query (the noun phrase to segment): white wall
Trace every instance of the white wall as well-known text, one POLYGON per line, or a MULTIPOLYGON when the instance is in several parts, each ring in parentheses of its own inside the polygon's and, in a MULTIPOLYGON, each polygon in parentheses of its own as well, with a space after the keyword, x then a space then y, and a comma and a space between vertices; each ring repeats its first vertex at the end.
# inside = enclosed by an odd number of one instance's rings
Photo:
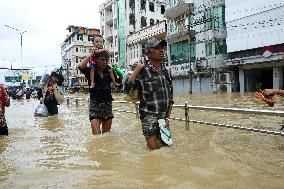
POLYGON ((225 1, 226 9, 227 42, 227 52, 233 52, 243 50, 284 43, 284 0, 264 0, 260 1, 254 0, 231 0, 229 1, 225 1))
POLYGON ((0 69, 0 84, 5 84, 5 74, 7 71, 7 69, 0 69))

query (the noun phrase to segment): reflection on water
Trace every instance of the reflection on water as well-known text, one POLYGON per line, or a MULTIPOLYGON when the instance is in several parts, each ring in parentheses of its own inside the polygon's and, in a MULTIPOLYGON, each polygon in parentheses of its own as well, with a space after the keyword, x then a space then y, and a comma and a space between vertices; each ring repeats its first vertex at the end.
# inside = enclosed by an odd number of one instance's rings
MULTIPOLYGON (((158 188, 176 188, 180 189, 195 188, 283 188, 284 180, 284 137, 224 128, 215 127, 191 123, 189 131, 185 131, 184 122, 173 121, 171 126, 174 138, 174 145, 151 152, 146 148, 144 138, 142 134, 140 121, 136 119, 134 114, 128 114, 121 112, 114 112, 112 132, 98 136, 92 136, 88 116, 88 102, 83 100, 78 108, 72 100, 69 107, 65 105, 60 106, 58 115, 45 118, 33 118, 33 112, 38 102, 31 100, 23 100, 21 101, 12 101, 6 113, 10 133, 9 137, 0 136, 0 188, 158 188)), ((184 104, 186 100, 193 105, 201 105, 244 108, 284 110, 284 100, 277 97, 276 107, 270 108, 249 94, 196 94, 192 95, 175 95, 175 104, 184 104)), ((247 126, 277 130, 283 122, 282 117, 247 114, 223 113, 219 112, 190 110, 190 118, 215 122, 237 124, 247 126)), ((114 109, 121 109, 134 111, 134 105, 114 104, 114 109)), ((173 117, 183 117, 185 112, 181 109, 173 109, 173 117)), ((115 96, 115 101, 123 98, 120 96, 115 96)))

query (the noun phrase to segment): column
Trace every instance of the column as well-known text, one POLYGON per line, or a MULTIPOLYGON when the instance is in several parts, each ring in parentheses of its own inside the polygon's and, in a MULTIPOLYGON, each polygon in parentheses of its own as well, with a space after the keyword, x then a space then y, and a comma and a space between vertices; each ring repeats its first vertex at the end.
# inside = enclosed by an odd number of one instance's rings
POLYGON ((240 69, 239 70, 239 79, 240 93, 244 93, 245 91, 245 89, 244 84, 245 86, 244 79, 245 81, 244 76, 244 70, 240 69))
POLYGON ((283 68, 278 66, 276 67, 277 66, 273 67, 273 88, 276 89, 282 89, 283 87, 283 68))

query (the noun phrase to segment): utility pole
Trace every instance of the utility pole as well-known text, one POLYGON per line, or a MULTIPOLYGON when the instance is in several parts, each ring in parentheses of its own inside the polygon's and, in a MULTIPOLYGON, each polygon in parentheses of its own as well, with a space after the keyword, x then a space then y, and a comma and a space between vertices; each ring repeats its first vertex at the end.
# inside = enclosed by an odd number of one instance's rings
POLYGON ((22 72, 23 70, 23 61, 22 63, 23 51, 22 49, 23 45, 23 34, 27 32, 26 30, 21 32, 19 29, 6 25, 4 25, 4 26, 17 31, 20 35, 20 41, 21 53, 20 60, 21 58, 21 62, 22 72))

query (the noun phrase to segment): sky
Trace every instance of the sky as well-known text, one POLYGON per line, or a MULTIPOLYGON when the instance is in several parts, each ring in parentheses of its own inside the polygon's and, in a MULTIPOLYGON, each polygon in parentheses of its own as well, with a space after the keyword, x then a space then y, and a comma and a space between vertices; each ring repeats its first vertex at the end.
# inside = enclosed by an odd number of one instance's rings
POLYGON ((22 61, 23 67, 33 67, 40 70, 47 70, 61 65, 62 60, 61 55, 61 46, 68 32, 66 28, 70 25, 82 26, 92 28, 100 28, 100 22, 99 5, 105 2, 105 0, 85 0, 83 1, 73 0, 0 0, 0 67, 11 67, 11 62, 14 68, 21 68, 21 56, 20 33, 24 31, 28 31, 23 34, 22 57, 22 61), (6 25, 17 28, 20 32, 12 29, 5 26, 6 25))

